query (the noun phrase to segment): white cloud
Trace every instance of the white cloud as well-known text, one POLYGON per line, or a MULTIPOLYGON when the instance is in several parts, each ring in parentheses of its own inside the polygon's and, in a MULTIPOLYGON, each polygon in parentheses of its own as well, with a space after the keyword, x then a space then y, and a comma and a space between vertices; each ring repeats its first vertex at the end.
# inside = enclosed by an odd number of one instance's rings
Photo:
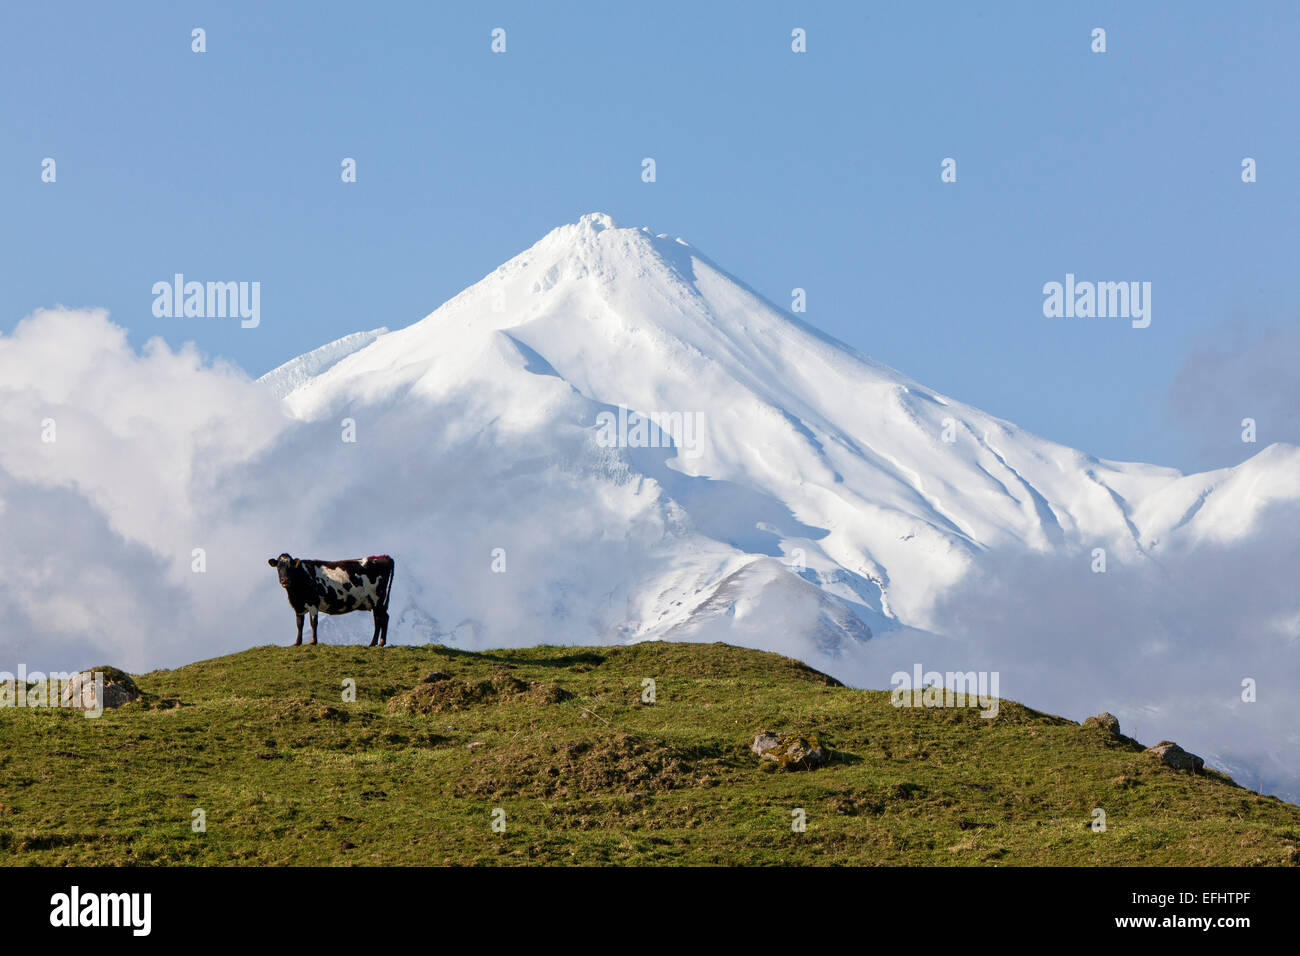
POLYGON ((1088 555, 999 554, 986 556, 978 573, 945 596, 937 615, 950 639, 933 648, 934 659, 909 656, 925 652, 923 641, 894 648, 894 655, 945 670, 986 669, 1001 671, 1003 696, 1078 720, 1106 709, 1120 717, 1124 730, 1149 745, 1171 738, 1254 788, 1262 778, 1266 790, 1300 798, 1300 733, 1296 728, 1295 688, 1300 686, 1300 641, 1295 624, 1298 605, 1295 578, 1300 551, 1293 529, 1300 525, 1300 508, 1287 505, 1273 507, 1256 535, 1232 544, 1199 546, 1143 563, 1113 565, 1104 573, 1092 573, 1088 555), (1257 701, 1242 702, 1243 679, 1257 683, 1257 701))
MULTIPOLYGON (((231 366, 207 362, 190 346, 174 351, 155 339, 138 355, 102 311, 44 310, 31 316, 0 342, 0 532, 7 544, 0 557, 5 596, 0 613, 0 659, 55 670, 106 662, 129 669, 171 666, 264 643, 290 643, 294 618, 266 560, 284 550, 306 557, 345 558, 388 550, 399 557, 390 640, 453 640, 469 647, 595 639, 620 621, 624 607, 613 600, 632 551, 620 523, 641 514, 653 526, 655 498, 630 485, 597 488, 601 478, 555 464, 578 456, 587 434, 578 426, 542 441, 465 425, 455 403, 442 402, 434 414, 425 401, 324 412, 317 421, 291 420, 268 390, 231 366), (339 422, 343 414, 359 417, 357 444, 341 442, 339 422), (490 573, 492 549, 506 548, 508 573, 490 573), (205 549, 206 574, 191 569, 195 548, 205 549), (42 443, 42 421, 54 420, 56 441, 42 443)), ((323 620, 323 641, 369 640, 369 614, 323 620)))
POLYGON ((0 524, 6 544, 0 559, 4 596, 0 647, 9 657, 19 652, 28 666, 65 667, 107 662, 134 668, 192 656, 198 635, 212 626, 195 627, 199 612, 220 604, 209 597, 232 582, 218 567, 201 576, 191 572, 191 553, 211 539, 201 515, 229 491, 221 483, 225 472, 263 451, 288 424, 272 398, 236 368, 205 363, 192 345, 175 352, 155 339, 138 355, 103 311, 52 310, 37 311, 0 342, 0 524))

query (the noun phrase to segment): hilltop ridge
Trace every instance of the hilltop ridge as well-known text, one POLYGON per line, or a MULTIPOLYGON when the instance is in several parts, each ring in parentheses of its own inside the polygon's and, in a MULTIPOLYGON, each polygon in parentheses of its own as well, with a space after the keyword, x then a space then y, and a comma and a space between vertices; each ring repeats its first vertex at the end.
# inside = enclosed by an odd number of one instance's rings
POLYGON ((648 643, 612 647, 541 647, 474 653, 443 647, 262 647, 136 678, 150 698, 89 721, 70 711, 0 710, 0 757, 10 780, 0 818, 0 854, 10 864, 344 864, 564 863, 958 865, 1293 864, 1300 860, 1300 808, 1243 789, 1221 774, 1175 772, 1108 733, 1003 700, 992 720, 971 709, 895 708, 886 692, 854 690, 792 658, 720 644, 648 643), (812 771, 769 771, 748 748, 754 735, 768 729, 817 734, 832 760, 812 771), (203 810, 206 833, 191 830, 194 810, 203 810), (1105 832, 1093 831, 1096 808, 1105 810, 1105 832), (791 830, 794 810, 804 813, 806 831, 791 830), (356 701, 343 700, 348 682, 355 682, 356 701), (491 828, 499 810, 505 832, 491 828))

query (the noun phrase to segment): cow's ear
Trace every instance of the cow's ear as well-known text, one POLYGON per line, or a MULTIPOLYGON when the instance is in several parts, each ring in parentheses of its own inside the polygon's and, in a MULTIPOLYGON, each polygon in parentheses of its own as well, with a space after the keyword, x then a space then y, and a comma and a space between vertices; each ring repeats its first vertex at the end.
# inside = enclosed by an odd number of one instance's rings
POLYGON ((277 560, 273 558, 267 561, 268 565, 272 567, 277 567, 277 560))
POLYGON ((299 568, 301 563, 299 559, 293 559, 292 565, 295 569, 299 568))

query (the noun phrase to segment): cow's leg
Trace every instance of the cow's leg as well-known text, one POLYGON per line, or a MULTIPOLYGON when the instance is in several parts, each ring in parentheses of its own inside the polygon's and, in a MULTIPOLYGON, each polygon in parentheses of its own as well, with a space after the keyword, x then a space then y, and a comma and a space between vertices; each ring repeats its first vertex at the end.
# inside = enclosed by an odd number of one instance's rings
POLYGON ((313 645, 317 644, 318 624, 318 611, 313 609, 310 613, 312 635, 311 644, 313 645))
POLYGON ((381 630, 381 615, 384 613, 380 607, 376 606, 373 613, 374 625, 374 634, 371 642, 369 646, 373 647, 377 645, 379 641, 381 630))
POLYGON ((377 606, 374 611, 375 633, 371 646, 373 646, 377 643, 381 646, 385 646, 389 616, 385 608, 377 606))
POLYGON ((304 614, 300 612, 296 614, 297 636, 294 646, 300 646, 302 643, 302 636, 304 621, 304 614))

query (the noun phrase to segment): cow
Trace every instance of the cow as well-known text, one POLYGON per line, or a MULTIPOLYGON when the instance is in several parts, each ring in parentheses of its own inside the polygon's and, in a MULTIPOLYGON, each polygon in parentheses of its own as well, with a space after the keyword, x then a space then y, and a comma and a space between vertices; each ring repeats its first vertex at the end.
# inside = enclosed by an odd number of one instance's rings
POLYGON ((388 608, 395 568, 394 559, 386 555, 374 555, 361 560, 327 561, 298 559, 284 552, 276 558, 268 559, 268 565, 277 569, 280 582, 296 615, 297 637, 294 646, 302 645, 304 614, 310 615, 312 633, 311 644, 317 644, 318 613, 336 615, 361 610, 372 610, 374 617, 374 636, 369 646, 385 646, 389 619, 388 608))

